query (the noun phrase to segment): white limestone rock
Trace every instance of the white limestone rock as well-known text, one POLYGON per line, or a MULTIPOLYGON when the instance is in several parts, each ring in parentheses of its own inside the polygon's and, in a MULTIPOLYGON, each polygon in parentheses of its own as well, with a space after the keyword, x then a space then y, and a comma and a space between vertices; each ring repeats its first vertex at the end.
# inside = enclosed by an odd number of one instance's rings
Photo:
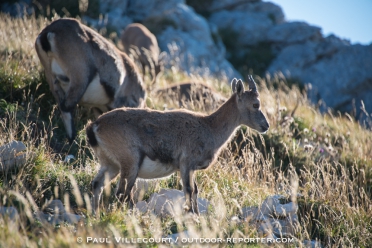
MULTIPOLYGON (((183 207, 185 203, 184 193, 182 191, 173 189, 160 189, 159 193, 155 193, 151 195, 148 201, 148 210, 153 211, 156 215, 161 216, 168 216, 183 215, 183 207)), ((199 214, 203 214, 207 213, 209 204, 211 204, 206 200, 198 197, 198 202, 199 214)))
POLYGON ((0 146, 0 171, 7 171, 12 170, 12 169, 21 167, 25 164, 27 156, 26 146, 21 142, 19 141, 13 141, 9 143, 2 146, 0 146))

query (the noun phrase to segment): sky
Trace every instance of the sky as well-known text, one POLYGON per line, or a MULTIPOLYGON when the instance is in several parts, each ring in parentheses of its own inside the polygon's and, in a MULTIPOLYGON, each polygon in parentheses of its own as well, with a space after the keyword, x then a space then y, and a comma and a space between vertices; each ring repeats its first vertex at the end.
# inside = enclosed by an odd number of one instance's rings
POLYGON ((287 21, 304 21, 311 25, 317 26, 322 28, 322 31, 325 36, 332 34, 350 41, 354 44, 357 43, 367 45, 372 43, 372 0, 266 0, 276 4, 282 7, 285 17, 287 21))

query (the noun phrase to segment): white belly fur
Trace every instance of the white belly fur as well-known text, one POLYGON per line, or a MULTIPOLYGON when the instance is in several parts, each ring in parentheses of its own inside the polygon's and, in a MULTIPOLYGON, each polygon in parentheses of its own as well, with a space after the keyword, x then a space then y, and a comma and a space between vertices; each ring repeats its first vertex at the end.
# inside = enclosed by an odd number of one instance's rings
MULTIPOLYGON (((95 75, 95 76, 88 86, 84 94, 79 103, 82 105, 95 106, 102 106, 106 105, 110 103, 110 98, 108 97, 104 88, 101 84, 100 82, 100 78, 98 74, 95 75)), ((60 65, 58 63, 54 58, 52 61, 51 68, 52 66, 52 72, 56 75, 67 76, 60 65)), ((59 81, 61 87, 65 93, 67 92, 71 82, 67 82, 59 81)))
POLYGON ((80 102, 81 104, 86 105, 91 105, 96 106, 109 104, 110 102, 110 98, 108 97, 104 88, 100 82, 100 78, 98 74, 96 74, 96 75, 90 83, 80 102))
POLYGON ((173 165, 169 164, 164 164, 159 161, 154 161, 147 157, 145 157, 142 164, 141 163, 140 169, 138 175, 139 178, 148 179, 152 179, 166 177, 170 175, 176 171, 177 170, 173 165))

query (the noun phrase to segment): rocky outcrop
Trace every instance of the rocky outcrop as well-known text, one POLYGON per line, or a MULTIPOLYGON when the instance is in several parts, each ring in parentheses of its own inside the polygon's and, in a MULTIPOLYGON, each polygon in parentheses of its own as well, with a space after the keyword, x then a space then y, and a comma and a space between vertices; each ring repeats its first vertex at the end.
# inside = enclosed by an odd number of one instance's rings
POLYGON ((224 47, 222 43, 218 39, 214 40, 212 37, 212 32, 207 21, 186 4, 184 0, 173 0, 169 1, 155 0, 139 0, 125 1, 112 0, 108 1, 102 1, 100 11, 106 15, 103 21, 96 20, 86 17, 83 19, 91 25, 98 27, 103 25, 108 25, 116 28, 119 33, 129 24, 133 22, 141 22, 152 32, 156 35, 162 53, 161 58, 161 63, 167 68, 176 68, 184 72, 207 76, 213 76, 226 78, 226 80, 241 76, 225 58, 224 47))
MULTIPOLYGON (((231 63, 242 73, 248 73, 251 68, 254 74, 258 74, 262 76, 266 73, 272 74, 281 72, 289 78, 293 78, 305 84, 311 84, 309 92, 310 99, 315 103, 321 98, 325 106, 348 112, 355 111, 362 113, 359 107, 364 106, 367 111, 372 111, 372 100, 369 96, 372 90, 372 46, 354 45, 333 35, 324 38, 321 28, 302 22, 286 22, 282 9, 276 4, 260 0, 210 0, 206 1, 188 0, 187 5, 185 0, 109 0, 100 2, 100 11, 104 17, 99 20, 86 17, 82 18, 91 25, 98 27, 108 26, 115 29, 120 33, 129 23, 138 22, 145 24, 156 36, 159 42, 159 46, 163 52, 161 58, 166 68, 202 75, 210 75, 218 77, 226 77, 228 83, 232 77, 242 78, 241 74, 233 67, 231 63)), ((15 9, 16 5, 3 4, 3 11, 11 12, 15 9)), ((29 2, 28 0, 18 2, 29 2)))
POLYGON ((224 48, 220 49, 223 44, 213 40, 211 30, 206 20, 199 15, 195 13, 193 9, 188 6, 182 1, 149 1, 152 2, 159 2, 159 4, 155 3, 156 8, 152 9, 142 20, 144 24, 154 22, 158 24, 158 28, 163 25, 163 29, 157 34, 160 49, 164 52, 163 57, 163 62, 166 67, 172 66, 188 73, 193 73, 206 76, 210 75, 220 77, 225 77, 228 79, 241 76, 239 74, 225 58, 224 48))
POLYGON ((267 34, 275 25, 279 25, 284 22, 284 15, 280 7, 270 2, 263 2, 257 1, 253 3, 249 1, 214 1, 210 9, 216 11, 209 17, 209 21, 212 25, 216 25, 220 31, 231 30, 235 31, 238 37, 236 45, 242 49, 246 46, 251 46, 263 41, 267 40, 267 34), (233 6, 229 9, 223 8, 223 6, 233 6))
POLYGON ((267 67, 266 71, 271 74, 282 72, 287 78, 291 78, 306 84, 311 84, 309 95, 315 104, 320 98, 324 104, 322 110, 330 107, 343 112, 350 112, 355 109, 357 117, 364 112, 360 110, 362 100, 367 111, 372 111, 372 99, 368 96, 372 90, 372 70, 370 70, 372 62, 372 46, 352 45, 347 41, 332 35, 324 37, 320 28, 303 22, 285 22, 282 10, 274 4, 258 1, 223 0, 225 1, 215 1, 204 9, 211 12, 209 22, 217 27, 222 36, 228 29, 227 38, 234 37, 236 41, 230 41, 233 45, 229 47, 228 53, 233 53, 229 58, 239 58, 243 55, 247 57, 247 61, 252 61, 252 67, 255 73, 260 73, 262 67, 256 66, 260 64, 267 67), (258 49, 261 43, 265 43, 264 51, 258 49), (258 55, 250 53, 251 49, 259 51, 258 55), (265 52, 271 52, 272 56, 264 56, 265 52))
POLYGON ((265 14, 259 13, 248 13, 241 11, 221 11, 212 15, 209 20, 218 27, 220 31, 231 30, 235 31, 239 35, 235 45, 243 47, 249 45, 253 45, 264 40, 266 32, 273 24, 269 17, 265 14))
POLYGON ((272 43, 276 43, 276 45, 281 45, 287 46, 291 44, 295 44, 310 41, 317 41, 322 39, 321 28, 314 26, 312 26, 304 22, 286 22, 276 25, 272 26, 266 33, 265 37, 265 41, 272 43))
POLYGON ((372 70, 370 69, 372 65, 372 45, 367 46, 359 45, 351 45, 347 42, 332 36, 318 41, 310 41, 300 44, 291 45, 284 48, 270 66, 267 71, 273 74, 281 70, 287 78, 295 78, 306 84, 311 84, 310 91, 310 96, 314 103, 320 99, 324 102, 326 106, 345 112, 351 112, 355 107, 359 114, 362 99, 368 112, 372 110, 372 99, 369 97, 372 90, 372 70), (355 100, 355 106, 351 103, 355 100))

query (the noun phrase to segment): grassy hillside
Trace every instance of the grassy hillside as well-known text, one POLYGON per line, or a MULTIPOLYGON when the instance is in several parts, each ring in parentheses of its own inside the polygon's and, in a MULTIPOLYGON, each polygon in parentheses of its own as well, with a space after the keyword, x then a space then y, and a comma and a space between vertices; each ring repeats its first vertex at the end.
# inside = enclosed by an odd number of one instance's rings
MULTIPOLYGON (((265 135, 258 134, 245 127, 241 128, 232 142, 222 153, 215 164, 208 170, 198 172, 196 177, 201 197, 205 198, 213 204, 208 214, 200 216, 198 223, 186 216, 161 218, 148 213, 132 212, 117 202, 114 196, 115 182, 105 198, 107 209, 99 216, 93 217, 89 200, 91 196, 90 183, 97 171, 98 163, 91 150, 86 144, 84 128, 90 115, 86 109, 78 109, 76 115, 77 127, 79 131, 76 141, 70 146, 67 141, 58 110, 46 82, 33 45, 38 34, 48 21, 31 17, 16 20, 0 13, 0 146, 17 139, 27 145, 28 160, 24 168, 0 174, 0 206, 15 206, 20 214, 19 225, 12 225, 12 221, 0 217, 0 247, 67 247, 76 246, 78 237, 136 237, 157 238, 186 230, 208 238, 259 237, 256 225, 246 220, 238 222, 231 221, 234 216, 240 216, 242 207, 260 205, 267 196, 277 194, 288 195, 300 193, 298 200, 300 228, 296 231, 295 238, 299 241, 289 246, 299 246, 303 240, 319 240, 324 246, 335 247, 353 246, 372 247, 372 187, 372 133, 359 125, 351 116, 332 112, 321 114, 308 100, 305 93, 294 86, 288 88, 286 80, 282 75, 264 78, 255 77, 261 96, 262 107, 269 120, 271 127, 265 135), (43 208, 50 199, 61 199, 70 211, 84 217, 78 224, 47 225, 37 220, 33 213, 43 208), (63 162, 67 154, 74 154, 75 160, 63 162)), ((161 76, 159 86, 163 86, 190 78, 174 68, 161 76)), ((147 195, 162 188, 182 189, 178 174, 159 182, 147 195)), ((228 82, 209 78, 197 78, 217 89, 227 98, 230 94, 228 82)), ((177 107, 177 103, 170 101, 161 101, 149 92, 147 103, 150 108, 163 109, 165 103, 168 108, 177 107)), ((111 243, 101 246, 110 247, 115 245, 111 243)), ((84 242, 81 247, 92 246, 84 242)), ((260 243, 251 246, 266 246, 260 243)), ((159 246, 154 243, 144 246, 159 246)))

